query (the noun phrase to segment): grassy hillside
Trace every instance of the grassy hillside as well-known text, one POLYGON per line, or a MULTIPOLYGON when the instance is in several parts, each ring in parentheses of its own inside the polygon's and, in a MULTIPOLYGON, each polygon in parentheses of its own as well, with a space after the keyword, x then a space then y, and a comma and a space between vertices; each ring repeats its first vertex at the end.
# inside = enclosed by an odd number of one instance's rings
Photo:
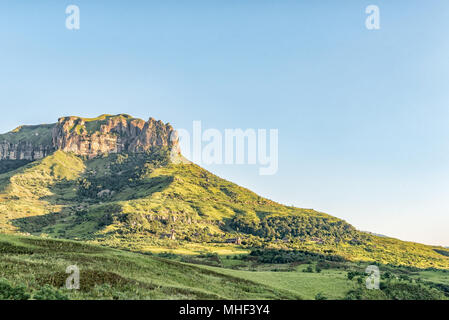
MULTIPOLYGON (((408 268, 394 268, 380 265, 382 277, 380 290, 365 290, 364 285, 366 264, 327 260, 313 254, 297 255, 293 262, 284 261, 275 263, 267 261, 271 253, 225 256, 210 254, 198 256, 173 255, 165 253, 158 255, 145 255, 77 242, 10 235, 0 235, 0 299, 240 299, 377 299, 446 299, 449 295, 448 272, 433 270, 420 271, 408 268), (69 275, 64 271, 70 265, 76 265, 80 271, 80 290, 66 290, 64 284, 69 275)), ((285 252, 277 251, 275 255, 292 256, 285 252)))
POLYGON ((47 215, 54 212, 60 212, 69 205, 74 203, 69 201, 76 195, 76 180, 85 171, 85 166, 82 160, 78 157, 60 152, 56 153, 42 160, 30 163, 14 171, 9 172, 0 175, 0 232, 12 232, 20 230, 11 223, 16 219, 47 215))
POLYGON ((278 289, 230 275, 226 275, 192 265, 148 255, 133 253, 71 241, 55 240, 7 235, 0 235, 0 299, 22 298, 47 299, 220 299, 299 299, 299 296, 282 289, 278 289), (80 290, 70 290, 62 289, 68 276, 65 272, 69 265, 76 265, 80 271, 80 290))
POLYGON ((449 250, 362 233, 344 221, 314 210, 284 206, 259 196, 248 190, 218 177, 191 163, 171 163, 169 149, 153 148, 149 152, 140 154, 115 154, 88 160, 59 151, 40 161, 33 162, 13 171, 0 175, 0 231, 4 233, 20 233, 38 235, 48 235, 55 238, 79 239, 108 246, 141 252, 168 251, 187 254, 207 252, 230 253, 245 252, 254 247, 266 248, 299 249, 342 258, 349 261, 369 261, 385 264, 414 266, 421 268, 449 268, 449 250), (231 239, 238 239, 237 243, 227 243, 231 239))
POLYGON ((59 240, 11 235, 0 235, 0 299, 236 299, 240 300, 253 299, 447 299, 449 295, 449 272, 434 270, 419 271, 412 268, 395 268, 379 265, 381 272, 381 283, 380 290, 366 290, 364 286, 366 264, 341 261, 328 260, 323 256, 297 252, 295 257, 286 251, 260 251, 249 254, 227 256, 210 254, 198 256, 174 255, 165 253, 157 255, 142 254, 66 240, 59 240), (80 269, 80 290, 65 290, 65 282, 68 276, 65 268, 74 264, 80 269), (285 259, 275 263, 269 259, 280 256, 285 259))
POLYGON ((35 145, 51 145, 52 137, 52 129, 55 124, 45 124, 41 125, 30 125, 20 126, 10 132, 4 134, 0 134, 0 142, 7 141, 11 143, 16 144, 22 142, 27 142, 31 143, 35 145))

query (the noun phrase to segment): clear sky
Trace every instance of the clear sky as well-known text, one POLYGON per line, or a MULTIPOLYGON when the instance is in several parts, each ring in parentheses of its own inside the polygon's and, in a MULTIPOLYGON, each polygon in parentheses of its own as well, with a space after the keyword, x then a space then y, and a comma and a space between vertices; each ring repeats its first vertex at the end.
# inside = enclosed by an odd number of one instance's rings
POLYGON ((189 1, 1 0, 0 5, 0 132, 6 132, 21 124, 50 123, 65 115, 95 116, 104 113, 126 113, 146 119, 152 117, 171 123, 174 127, 191 129, 193 120, 201 120, 204 128, 279 128, 279 172, 272 176, 258 176, 258 166, 205 166, 215 173, 279 202, 323 211, 344 219, 360 229, 425 243, 449 245, 449 0, 343 1, 215 0, 189 1), (80 30, 68 30, 65 26, 65 7, 71 3, 80 7, 80 30), (372 4, 380 7, 380 30, 367 30, 365 8, 372 4))

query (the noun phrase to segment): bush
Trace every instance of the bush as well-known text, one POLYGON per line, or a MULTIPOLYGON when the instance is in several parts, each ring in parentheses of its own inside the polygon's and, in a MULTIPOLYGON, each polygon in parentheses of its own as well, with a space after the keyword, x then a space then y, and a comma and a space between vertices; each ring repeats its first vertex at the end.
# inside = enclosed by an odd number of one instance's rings
POLYGON ((348 280, 352 280, 353 279, 357 276, 363 277, 364 275, 365 277, 365 274, 361 272, 355 271, 349 271, 347 274, 347 276, 348 280))
POLYGON ((59 290, 51 286, 47 285, 46 285, 42 287, 35 293, 34 292, 33 299, 38 300, 68 300, 68 296, 63 293, 59 290))
POLYGON ((304 215, 306 216, 265 216, 260 222, 251 218, 250 216, 240 213, 231 219, 229 226, 233 229, 237 231, 258 236, 265 239, 283 239, 288 237, 309 239, 318 239, 323 242, 330 241, 328 242, 340 241, 344 239, 351 239, 350 242, 356 244, 362 243, 359 239, 360 235, 355 228, 344 221, 334 221, 326 217, 304 215))
POLYGON ((436 289, 428 287, 424 285, 419 285, 408 283, 394 283, 387 281, 382 281, 380 284, 380 290, 369 290, 361 286, 355 290, 349 291, 344 299, 351 300, 386 300, 384 299, 393 300, 441 300, 445 299, 444 293, 436 289))
POLYGON ((176 259, 177 257, 177 255, 173 253, 164 251, 164 252, 159 253, 158 256, 162 258, 171 259, 176 259))
POLYGON ((325 295, 320 292, 321 293, 317 293, 315 297, 315 300, 326 300, 328 299, 325 295))
POLYGON ((312 266, 309 265, 306 269, 303 270, 303 272, 309 273, 313 273, 314 272, 312 266))
POLYGON ((30 296, 26 291, 26 287, 24 285, 20 285, 16 287, 13 287, 8 281, 4 279, 0 279, 0 300, 27 300, 31 297, 30 296))
MULTIPOLYGON (((341 257, 332 255, 325 255, 306 251, 298 250, 267 249, 253 249, 250 254, 251 257, 256 257, 259 263, 272 263, 281 264, 297 262, 305 264, 310 263, 313 261, 319 260, 322 265, 331 262, 342 262, 345 260, 341 257)), ((322 266, 320 265, 320 269, 322 266)))

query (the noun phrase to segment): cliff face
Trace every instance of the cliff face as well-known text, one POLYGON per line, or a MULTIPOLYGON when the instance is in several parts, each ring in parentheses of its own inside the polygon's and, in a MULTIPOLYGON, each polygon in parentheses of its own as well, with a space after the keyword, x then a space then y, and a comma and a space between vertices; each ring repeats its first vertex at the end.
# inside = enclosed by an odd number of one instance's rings
POLYGON ((55 148, 67 152, 71 152, 92 158, 102 154, 110 153, 129 152, 134 153, 143 152, 154 146, 164 146, 179 149, 177 140, 171 141, 170 137, 174 131, 170 124, 165 124, 161 121, 157 121, 151 118, 146 122, 140 119, 135 119, 128 116, 121 115, 119 116, 107 117, 101 120, 88 121, 78 117, 70 117, 60 118, 58 122, 52 130, 52 141, 55 148))
POLYGON ((13 143, 6 141, 0 141, 0 160, 27 160, 32 161, 41 159, 54 152, 54 148, 50 145, 36 144, 38 145, 33 144, 32 142, 22 141, 18 143, 13 143))
POLYGON ((0 135, 0 160, 25 160, 32 161, 41 159, 52 153, 55 149, 51 142, 51 130, 55 124, 51 124, 49 125, 27 126, 21 126, 8 133, 0 135))
POLYGON ((151 118, 146 122, 140 119, 133 118, 127 115, 119 115, 115 116, 103 115, 94 119, 86 119, 78 117, 68 117, 60 118, 56 124, 50 125, 21 127, 9 133, 0 136, 0 160, 37 160, 47 156, 56 150, 61 150, 92 158, 103 154, 124 152, 137 153, 146 151, 154 146, 163 146, 171 148, 174 152, 179 153, 178 141, 170 139, 175 131, 170 124, 165 124, 161 121, 157 121, 151 118))

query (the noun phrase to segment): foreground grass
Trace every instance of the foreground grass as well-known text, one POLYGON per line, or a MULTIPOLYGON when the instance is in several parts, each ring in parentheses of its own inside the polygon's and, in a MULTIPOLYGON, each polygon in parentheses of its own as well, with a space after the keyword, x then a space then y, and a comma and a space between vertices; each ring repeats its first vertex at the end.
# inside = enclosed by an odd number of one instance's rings
POLYGON ((73 241, 0 234, 0 299, 161 299, 320 299, 446 299, 449 295, 449 272, 442 270, 415 270, 381 265, 381 290, 364 290, 365 265, 348 262, 339 262, 332 265, 325 261, 315 260, 305 263, 260 263, 250 255, 220 256, 216 254, 206 253, 198 256, 178 255, 169 252, 156 255, 131 252, 73 241), (76 265, 80 270, 80 290, 68 290, 64 288, 67 277, 66 268, 71 265, 76 265), (325 269, 317 271, 319 265, 328 265, 325 269), (348 277, 351 272, 356 272, 355 277, 348 277))
POLYGON ((128 252, 70 241, 45 239, 33 237, 24 237, 8 235, 0 235, 0 278, 4 278, 13 287, 24 286, 31 297, 44 287, 50 286, 51 290, 56 291, 72 299, 298 299, 301 297, 289 291, 280 289, 234 276, 163 258, 128 252), (80 270, 80 290, 70 290, 62 289, 68 276, 65 271, 68 265, 77 265, 80 270))

